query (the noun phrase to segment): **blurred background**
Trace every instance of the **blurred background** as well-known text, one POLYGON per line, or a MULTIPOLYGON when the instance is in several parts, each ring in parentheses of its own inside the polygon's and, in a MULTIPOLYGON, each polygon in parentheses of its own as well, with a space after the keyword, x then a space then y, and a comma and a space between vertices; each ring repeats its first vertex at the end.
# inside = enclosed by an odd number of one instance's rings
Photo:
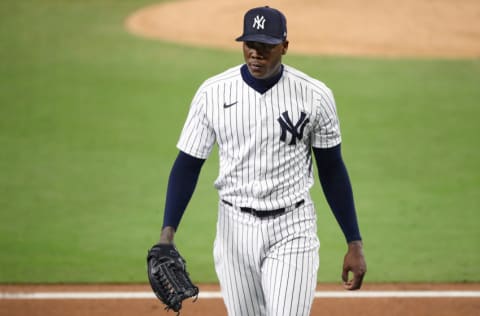
MULTIPOLYGON (((0 9, 0 283, 146 283, 145 260, 147 249, 158 240, 163 214, 164 196, 170 168, 177 153, 176 143, 194 93, 203 80, 227 68, 244 62, 239 48, 200 46, 138 36, 126 30, 125 25, 132 13, 154 3, 145 0, 92 0, 79 2, 63 0, 1 1, 0 9)), ((335 93, 343 134, 343 153, 352 181, 369 269, 367 280, 371 282, 479 282, 480 205, 479 138, 480 63, 478 51, 469 57, 452 57, 351 55, 333 52, 309 54, 295 49, 293 38, 290 53, 283 58, 285 62, 326 83, 335 93)), ((191 276, 197 282, 216 282, 212 254, 218 196, 212 184, 218 173, 218 159, 215 151, 203 167, 199 183, 176 236, 177 246, 188 261, 191 276)), ((321 242, 319 282, 339 282, 346 245, 344 239, 326 203, 317 179, 311 192, 317 206, 319 235, 321 242)), ((469 36, 479 42, 478 23, 469 36)), ((240 33, 241 20, 231 22, 239 31, 232 34, 232 39, 240 33)), ((471 5, 472 1, 454 1, 456 6, 471 5)), ((321 33, 321 29, 311 28, 309 32, 321 33)), ((287 1, 276 1, 280 8, 287 1)), ((300 18, 293 12, 292 21, 300 18)))

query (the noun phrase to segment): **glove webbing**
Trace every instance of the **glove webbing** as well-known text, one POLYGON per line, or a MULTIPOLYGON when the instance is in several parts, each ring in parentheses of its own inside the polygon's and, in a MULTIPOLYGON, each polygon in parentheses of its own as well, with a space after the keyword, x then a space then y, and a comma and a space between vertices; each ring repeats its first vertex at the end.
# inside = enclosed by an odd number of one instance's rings
MULTIPOLYGON (((177 312, 181 309, 182 301, 187 298, 195 296, 198 296, 198 288, 192 284, 191 280, 181 271, 176 263, 172 259, 167 259, 162 262, 155 262, 153 274, 159 283, 162 284, 166 292, 167 299, 171 306, 165 306, 166 310, 172 309, 177 312)), ((196 301, 197 297, 193 300, 196 301)))

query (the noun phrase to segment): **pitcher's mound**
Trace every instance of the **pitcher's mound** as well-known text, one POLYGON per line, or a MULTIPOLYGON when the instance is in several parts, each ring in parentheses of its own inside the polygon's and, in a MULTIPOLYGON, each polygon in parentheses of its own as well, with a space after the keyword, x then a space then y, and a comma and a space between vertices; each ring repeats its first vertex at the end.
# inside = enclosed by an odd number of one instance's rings
MULTIPOLYGON (((313 54, 373 56, 411 56, 461 58, 480 58, 480 1, 476 0, 372 0, 368 1, 348 0, 327 0, 323 1, 309 0, 285 1, 269 1, 270 6, 280 9, 287 17, 288 33, 291 53, 313 54)), ((243 14, 249 9, 265 4, 258 1, 186 0, 153 5, 139 10, 127 18, 126 25, 130 32, 143 36, 181 43, 238 50, 240 45, 233 40, 242 33, 243 14)))

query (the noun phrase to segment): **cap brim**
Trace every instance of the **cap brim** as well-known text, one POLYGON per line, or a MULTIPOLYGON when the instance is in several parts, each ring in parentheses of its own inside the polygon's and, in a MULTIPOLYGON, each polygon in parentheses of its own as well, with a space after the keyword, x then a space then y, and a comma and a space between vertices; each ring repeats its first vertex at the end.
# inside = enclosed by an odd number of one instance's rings
POLYGON ((249 41, 254 42, 258 42, 263 43, 276 45, 281 43, 284 42, 284 39, 277 38, 273 37, 263 34, 251 34, 249 35, 243 35, 237 38, 236 41, 241 41, 245 42, 249 41))

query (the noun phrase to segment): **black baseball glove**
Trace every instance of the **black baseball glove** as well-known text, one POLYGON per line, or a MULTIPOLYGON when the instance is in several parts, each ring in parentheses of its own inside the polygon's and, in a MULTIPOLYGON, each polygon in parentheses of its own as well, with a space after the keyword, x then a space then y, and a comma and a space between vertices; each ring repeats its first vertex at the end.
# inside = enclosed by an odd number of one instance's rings
POLYGON ((195 301, 200 289, 192 283, 186 270, 186 263, 174 246, 169 244, 156 244, 148 251, 147 260, 147 269, 149 281, 154 293, 166 306, 166 310, 171 309, 178 313, 182 307, 182 301, 188 298, 195 296, 195 301))

